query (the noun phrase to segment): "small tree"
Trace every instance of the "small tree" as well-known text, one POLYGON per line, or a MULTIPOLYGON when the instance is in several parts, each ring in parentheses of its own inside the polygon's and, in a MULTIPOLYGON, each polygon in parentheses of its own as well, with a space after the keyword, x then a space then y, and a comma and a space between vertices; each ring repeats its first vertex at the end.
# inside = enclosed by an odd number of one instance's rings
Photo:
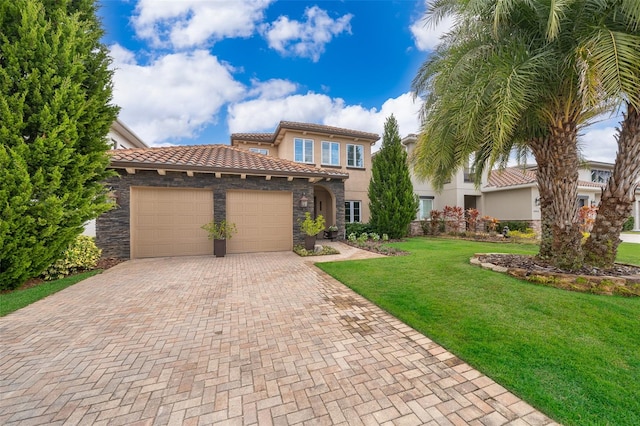
POLYGON ((410 222, 415 219, 418 208, 418 200, 414 193, 409 171, 406 152, 402 146, 396 119, 392 114, 385 123, 382 146, 373 159, 372 176, 368 191, 371 218, 370 222, 373 228, 379 233, 386 233, 391 238, 400 238, 406 235, 410 222))
POLYGON ((95 14, 95 0, 58 1, 14 0, 0 2, 0 290, 14 288, 29 278, 37 275, 59 258, 83 228, 85 222, 96 217, 110 207, 102 181, 109 175, 106 136, 117 115, 117 107, 110 105, 112 90, 107 49, 99 40, 103 34, 95 14))

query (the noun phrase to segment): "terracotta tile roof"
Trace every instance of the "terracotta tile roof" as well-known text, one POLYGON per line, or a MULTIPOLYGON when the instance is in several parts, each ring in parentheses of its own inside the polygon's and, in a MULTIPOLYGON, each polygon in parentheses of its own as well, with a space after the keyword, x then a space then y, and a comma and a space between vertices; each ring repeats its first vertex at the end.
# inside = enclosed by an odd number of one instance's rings
MULTIPOLYGON (((500 170, 493 170, 490 175, 487 183, 484 187, 489 188, 506 188, 514 186, 533 184, 537 184, 536 177, 536 169, 524 169, 521 167, 510 167, 500 170)), ((582 187, 604 188, 605 184, 587 181, 579 180, 578 185, 582 187)))
POLYGON ((500 170, 492 170, 489 177, 486 187, 495 187, 497 188, 536 183, 536 174, 534 170, 528 169, 524 169, 521 167, 511 167, 500 170))
POLYGON ((275 157, 255 153, 226 145, 199 145, 195 146, 179 146, 155 148, 118 150, 110 152, 111 158, 111 168, 145 168, 202 172, 220 172, 225 173, 304 177, 321 177, 348 178, 348 174, 344 172, 318 168, 275 157))
POLYGON ((281 121, 275 133, 278 133, 279 128, 325 133, 358 138, 374 141, 376 141, 381 138, 378 134, 330 126, 310 123, 305 123, 286 121, 281 121))
POLYGON ((336 127, 318 124, 287 121, 280 121, 274 133, 233 133, 230 138, 232 142, 235 140, 254 141, 259 142, 274 143, 282 130, 294 130, 319 133, 367 140, 373 143, 381 138, 378 134, 336 127))

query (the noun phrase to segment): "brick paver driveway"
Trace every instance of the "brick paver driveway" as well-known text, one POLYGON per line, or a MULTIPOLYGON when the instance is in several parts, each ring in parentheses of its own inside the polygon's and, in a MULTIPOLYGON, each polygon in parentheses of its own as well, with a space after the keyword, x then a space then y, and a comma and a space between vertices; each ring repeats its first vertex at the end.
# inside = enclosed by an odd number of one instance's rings
POLYGON ((550 420, 422 335, 388 315, 291 252, 266 254, 230 255, 222 259, 207 257, 151 259, 127 262, 17 312, 0 319, 0 424, 346 424, 421 424, 532 425, 549 424, 550 420))

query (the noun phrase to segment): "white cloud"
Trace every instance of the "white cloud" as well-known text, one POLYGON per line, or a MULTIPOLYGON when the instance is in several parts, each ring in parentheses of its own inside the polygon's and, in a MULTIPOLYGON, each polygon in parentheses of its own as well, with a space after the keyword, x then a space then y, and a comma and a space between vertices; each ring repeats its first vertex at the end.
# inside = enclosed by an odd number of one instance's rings
POLYGON ((154 47, 163 47, 186 48, 203 45, 209 42, 231 37, 249 37, 254 31, 257 23, 261 22, 264 17, 264 11, 273 0, 223 0, 213 1, 191 0, 169 0, 165 1, 149 0, 140 0, 136 8, 136 14, 131 18, 137 34, 140 38, 149 40, 154 47))
POLYGON ((347 14, 335 20, 330 17, 324 9, 315 6, 305 9, 306 20, 302 22, 290 19, 286 16, 281 16, 271 24, 262 25, 262 31, 270 47, 282 54, 310 58, 316 63, 325 49, 325 45, 331 41, 333 37, 343 32, 351 33, 350 21, 353 15, 347 14))
POLYGON ((280 79, 272 79, 265 82, 261 82, 257 80, 252 81, 252 87, 248 94, 249 97, 256 97, 266 99, 277 99, 288 95, 296 91, 297 85, 291 81, 280 79))
POLYGON ((617 150, 617 143, 615 137, 618 131, 613 127, 606 127, 604 128, 588 130, 580 137, 580 143, 583 157, 587 160, 614 163, 617 150))
POLYGON ((344 102, 340 99, 332 99, 325 95, 309 93, 304 95, 297 94, 277 99, 258 99, 241 102, 231 105, 228 110, 228 125, 230 133, 239 132, 248 132, 271 131, 275 128, 280 120, 322 123, 323 119, 335 109, 340 109, 344 102))
POLYGON ((333 99, 325 95, 313 93, 291 95, 278 99, 260 99, 237 103, 230 106, 228 113, 228 124, 230 132, 250 132, 273 131, 280 120, 307 122, 316 123, 376 133, 382 136, 385 121, 392 113, 398 121, 401 137, 418 131, 419 127, 418 110, 420 105, 414 104, 412 93, 406 93, 396 98, 388 99, 379 110, 375 108, 368 109, 358 105, 345 105, 344 100, 337 98, 333 99))
POLYGON ((453 28, 455 24, 455 19, 450 16, 444 18, 435 26, 425 21, 424 16, 420 16, 410 27, 410 30, 413 35, 416 47, 421 51, 431 51, 435 49, 439 43, 442 36, 453 28))
POLYGON ((114 59, 114 103, 122 107, 121 117, 147 144, 154 145, 176 138, 193 138, 203 126, 216 122, 216 116, 222 106, 229 102, 238 100, 244 94, 245 88, 232 77, 229 69, 207 51, 199 50, 188 53, 179 53, 163 56, 145 65, 139 65, 131 52, 115 44, 111 49, 111 54, 114 59))

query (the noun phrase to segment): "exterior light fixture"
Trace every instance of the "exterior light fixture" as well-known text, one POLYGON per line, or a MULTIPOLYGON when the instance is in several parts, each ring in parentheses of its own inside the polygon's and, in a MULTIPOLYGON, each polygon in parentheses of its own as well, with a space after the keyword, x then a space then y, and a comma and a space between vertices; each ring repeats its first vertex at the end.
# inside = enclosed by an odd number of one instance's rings
POLYGON ((308 206, 308 199, 304 193, 300 199, 300 207, 305 208, 308 206))
POLYGON ((541 202, 540 201, 540 197, 536 197, 535 200, 535 206, 540 206, 541 202))

